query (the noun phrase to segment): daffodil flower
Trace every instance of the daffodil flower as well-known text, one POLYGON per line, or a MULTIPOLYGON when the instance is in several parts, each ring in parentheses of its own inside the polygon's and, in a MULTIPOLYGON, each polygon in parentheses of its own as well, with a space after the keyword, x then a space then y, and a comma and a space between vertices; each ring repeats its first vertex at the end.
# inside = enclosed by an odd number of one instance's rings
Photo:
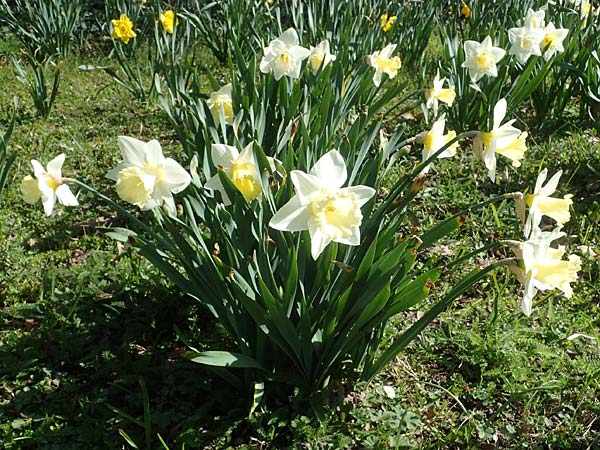
MULTIPOLYGON (((456 137, 456 131, 450 131, 446 134, 444 134, 445 124, 445 115, 442 115, 432 126, 431 130, 419 136, 418 140, 423 143, 423 148, 422 161, 425 162, 427 160, 449 142, 456 137)), ((437 158, 446 158, 455 156, 458 143, 454 143, 438 155, 437 158)), ((423 172, 427 172, 429 169, 429 165, 424 168, 423 172)))
MULTIPOLYGON (((474 139, 474 145, 477 156, 482 161, 488 170, 488 174, 491 180, 495 182, 496 162, 496 153, 500 150, 504 155, 513 159, 513 164, 518 155, 513 152, 519 152, 524 153, 524 139, 526 136, 518 129, 512 126, 514 119, 502 124, 506 114, 507 104, 506 99, 500 99, 494 107, 493 116, 493 128, 488 132, 479 133, 474 139), (515 142, 520 136, 523 140, 522 144, 515 142)), ((518 160, 522 157, 518 156, 518 160)))
POLYGON ((543 39, 541 45, 542 50, 544 51, 543 56, 546 61, 553 57, 556 53, 564 51, 563 42, 568 34, 569 30, 564 28, 556 29, 553 23, 551 21, 543 30, 545 34, 543 39))
POLYGON ((175 25, 179 23, 179 20, 177 19, 173 10, 167 10, 159 15, 159 20, 165 32, 169 34, 173 34, 175 25))
POLYGON ((62 169, 65 159, 65 154, 60 154, 48 163, 46 170, 38 160, 31 160, 34 176, 25 176, 21 183, 21 190, 23 194, 24 201, 30 204, 34 204, 41 199, 46 216, 50 216, 57 201, 61 204, 67 206, 76 206, 79 204, 76 198, 65 183, 62 174, 62 169))
POLYGON ((527 13, 523 21, 524 27, 530 27, 539 29, 544 28, 545 24, 545 11, 542 9, 535 11, 533 9, 529 8, 527 13))
POLYGON ((389 17, 387 13, 381 15, 380 20, 380 27, 384 32, 388 32, 396 21, 397 20, 397 16, 393 16, 389 17))
POLYGON ((360 244, 360 227, 363 217, 360 208, 375 195, 375 190, 367 186, 355 186, 342 188, 347 178, 346 165, 342 156, 337 150, 331 150, 320 158, 308 173, 297 170, 292 171, 290 175, 296 194, 270 219, 269 226, 278 230, 295 232, 296 231, 308 230, 311 238, 311 255, 315 261, 331 241, 355 246, 360 244))
POLYGON ((524 293, 521 305, 525 315, 530 316, 532 311, 532 301, 538 290, 542 291, 558 289, 569 299, 572 295, 573 291, 570 283, 575 282, 577 278, 577 272, 581 270, 581 261, 578 255, 570 255, 567 261, 562 259, 565 252, 565 246, 551 247, 551 242, 565 235, 558 228, 550 232, 543 232, 535 228, 530 238, 514 250, 518 258, 522 261, 522 265, 511 268, 524 287, 524 293))
POLYGON ((389 44, 380 51, 376 51, 372 54, 367 56, 366 60, 369 66, 375 68, 375 73, 373 77, 373 82, 375 86, 379 86, 381 82, 384 73, 388 75, 390 79, 393 79, 396 75, 401 66, 401 61, 398 56, 390 57, 395 50, 397 44, 389 44))
POLYGON ((570 213, 569 209, 572 204, 572 195, 566 195, 562 198, 550 197, 556 190, 563 171, 559 171, 544 185, 548 172, 545 168, 538 176, 533 193, 525 196, 525 201, 529 209, 529 215, 525 225, 525 236, 529 236, 532 230, 538 227, 541 221, 542 216, 546 216, 555 220, 559 227, 570 220, 570 213))
MULTIPOLYGON (((219 170, 224 170, 233 183, 248 202, 258 198, 262 193, 262 186, 259 171, 256 165, 253 150, 253 144, 249 143, 240 153, 236 147, 223 144, 212 144, 211 149, 211 155, 213 163, 219 170)), ((224 205, 232 204, 221 182, 219 175, 216 174, 206 182, 205 187, 209 189, 220 191, 224 205)), ((272 170, 275 168, 274 159, 269 157, 268 159, 272 170)))
POLYGON ((207 100, 207 104, 212 114, 215 124, 219 125, 221 115, 223 115, 225 123, 232 125, 234 120, 234 115, 232 99, 232 84, 229 83, 217 91, 211 93, 209 99, 207 100))
POLYGON ((112 38, 120 39, 123 43, 127 44, 130 38, 136 37, 136 34, 133 30, 133 22, 129 19, 127 15, 123 13, 119 19, 113 19, 111 22, 113 26, 113 31, 112 38))
POLYGON ((118 142, 124 161, 106 175, 110 179, 116 182, 117 193, 121 199, 138 207, 143 210, 148 210, 163 206, 167 213, 174 215, 176 211, 173 195, 182 191, 191 183, 191 176, 173 158, 165 158, 159 142, 155 140, 144 142, 134 138, 125 136, 119 136, 118 142))
POLYGON ((520 64, 525 64, 531 55, 542 56, 540 45, 544 39, 545 33, 543 29, 530 26, 525 27, 509 29, 508 34, 509 40, 512 44, 508 54, 515 55, 520 64))
POLYGON ((425 90, 426 106, 428 109, 433 108, 434 117, 437 116, 438 110, 438 102, 446 103, 450 108, 455 100, 456 94, 454 86, 450 86, 449 88, 443 88, 446 78, 439 79, 439 69, 433 81, 433 87, 425 90))
POLYGON ((504 49, 493 46, 491 37, 487 36, 481 43, 469 40, 464 43, 465 59, 461 66, 468 69, 471 80, 475 83, 485 75, 496 77, 498 74, 496 64, 505 56, 506 52, 504 49))
POLYGON ((315 47, 310 46, 310 53, 308 57, 308 62, 314 74, 321 68, 336 60, 336 56, 332 54, 331 55, 329 41, 327 40, 323 40, 315 47))
POLYGON ((272 40, 268 47, 264 48, 264 55, 260 63, 260 71, 264 73, 268 73, 272 72, 277 81, 284 75, 294 78, 299 78, 302 61, 308 57, 310 53, 309 50, 299 45, 299 39, 295 29, 289 28, 276 39, 272 40))

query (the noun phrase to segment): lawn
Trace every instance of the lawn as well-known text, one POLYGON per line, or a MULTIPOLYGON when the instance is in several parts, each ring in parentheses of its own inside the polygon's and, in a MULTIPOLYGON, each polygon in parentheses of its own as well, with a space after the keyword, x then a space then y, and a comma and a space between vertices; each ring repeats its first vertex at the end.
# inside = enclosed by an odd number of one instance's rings
MULTIPOLYGON (((267 153, 291 171, 290 162, 312 166, 297 152, 327 142, 349 156, 348 143, 365 142, 366 168, 385 147, 386 134, 394 146, 404 139, 379 185, 372 204, 382 205, 397 181, 421 162, 422 144, 410 138, 431 127, 434 118, 425 116, 423 89, 436 73, 436 61, 446 53, 440 1, 418 29, 428 44, 424 53, 399 29, 412 18, 399 7, 398 20, 388 35, 374 23, 363 42, 338 55, 337 63, 353 60, 352 51, 392 39, 406 43, 402 67, 394 80, 385 75, 380 89, 371 92, 373 71, 360 56, 350 79, 331 68, 331 81, 304 70, 312 88, 258 71, 263 48, 282 31, 259 29, 276 22, 278 5, 225 2, 240 17, 226 18, 227 11, 197 11, 198 25, 189 14, 176 29, 195 30, 198 42, 168 64, 151 55, 164 35, 142 39, 142 32, 158 26, 142 2, 106 2, 109 19, 124 5, 140 17, 134 49, 124 46, 101 18, 81 13, 81 25, 68 53, 43 61, 47 88, 59 72, 57 95, 45 119, 25 84, 18 80, 14 60, 29 74, 32 70, 22 41, 5 22, 0 47, 0 132, 6 132, 14 114, 14 126, 8 149, 17 155, 0 203, 0 441, 5 449, 226 449, 339 449, 437 448, 592 449, 600 446, 600 148, 600 118, 588 114, 586 98, 574 90, 561 113, 558 99, 542 114, 539 106, 558 84, 550 82, 515 104, 520 90, 510 90, 510 113, 519 129, 529 131, 527 150, 519 168, 499 161, 495 183, 473 154, 471 137, 460 141, 456 157, 436 160, 394 229, 392 240, 400 244, 464 209, 464 224, 421 251, 413 267, 423 272, 445 266, 423 300, 382 322, 376 355, 392 347, 402 333, 437 304, 470 271, 514 256, 508 247, 492 247, 454 267, 453 260, 493 241, 523 239, 522 225, 509 198, 477 209, 473 205, 495 196, 518 191, 531 193, 541 170, 564 171, 557 193, 574 195, 561 244, 582 260, 570 299, 554 289, 538 292, 531 317, 522 313, 523 288, 508 268, 502 266, 462 293, 370 381, 346 374, 332 384, 305 395, 302 386, 286 390, 267 376, 264 400, 257 393, 257 371, 238 378, 236 370, 195 363, 190 356, 212 350, 239 351, 240 341, 204 300, 186 294, 178 278, 166 276, 160 265, 152 264, 138 220, 155 230, 174 226, 169 218, 125 203, 106 174, 123 160, 117 136, 159 141, 165 154, 189 170, 192 152, 200 154, 199 171, 216 170, 202 154, 216 136, 242 148, 245 140, 254 141, 257 161, 267 153), (81 186, 73 185, 80 207, 57 206, 48 218, 41 205, 24 202, 20 181, 31 172, 30 159, 45 164, 61 152, 67 155, 62 175, 75 178, 119 203, 122 210, 81 186), (250 115, 240 117, 234 138, 224 122, 200 126, 204 105, 215 87, 231 82, 250 115), (259 8, 270 8, 271 18, 256 18, 249 38, 224 57, 221 28, 239 31, 259 8), (338 96, 339 108, 324 93, 318 102, 311 91, 342 83, 349 94, 338 96), (119 50, 140 73, 120 84, 119 50), (366 92, 344 117, 347 100, 355 88, 366 92), (416 93, 398 107, 392 87, 416 93), (305 105, 306 124, 296 118, 295 101, 305 105), (139 231, 136 237, 113 239, 125 228, 139 231), (201 29, 211 17, 219 27, 201 29), (189 92, 175 94, 174 86, 187 86, 189 92), (253 38, 264 31, 263 47, 253 38)), ((472 127, 484 127, 495 101, 477 109, 459 101, 447 113, 449 123, 479 120, 472 127)), ((321 269, 334 259, 343 275, 347 268, 342 264, 343 244, 332 243, 319 262, 321 269)), ((220 242, 211 254, 233 278, 234 257, 220 242)), ((286 184, 273 173, 268 182, 263 178, 264 204, 273 199, 264 187, 286 184)), ((282 2, 281 19, 297 23, 291 2, 282 2)), ((350 12, 336 23, 340 34, 353 28, 350 12)), ((303 44, 318 27, 305 22, 303 44)), ((487 6, 474 0, 472 21, 487 6)), ((285 346, 265 360, 285 360, 285 346)), ((235 215, 242 196, 237 192, 230 210, 235 215)), ((244 203, 244 219, 259 210, 244 203)), ((510 1, 515 18, 527 11, 510 1)), ((493 89, 491 78, 482 79, 482 89, 493 89)), ((198 226, 206 236, 215 222, 198 226)), ((460 33, 469 33, 469 23, 462 19, 460 33)), ((548 67, 548 81, 562 76, 548 67)), ((185 257, 173 266, 184 274, 185 257)), ((318 10, 321 1, 312 1, 305 8, 318 10)), ((554 222, 546 218, 542 224, 548 231, 554 222)), ((277 277, 279 259, 271 259, 277 277)), ((356 168, 357 179, 370 179, 356 168)), ((312 264, 309 254, 295 254, 312 264)))

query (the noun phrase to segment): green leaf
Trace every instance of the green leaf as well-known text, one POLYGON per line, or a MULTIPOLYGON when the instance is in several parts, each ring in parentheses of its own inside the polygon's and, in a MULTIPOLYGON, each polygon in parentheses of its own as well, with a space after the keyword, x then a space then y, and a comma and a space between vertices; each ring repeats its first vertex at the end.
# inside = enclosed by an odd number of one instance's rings
POLYGON ((204 351, 206 352, 193 353, 190 361, 206 365, 220 367, 243 368, 252 368, 266 371, 262 365, 252 357, 238 353, 222 351, 204 351))

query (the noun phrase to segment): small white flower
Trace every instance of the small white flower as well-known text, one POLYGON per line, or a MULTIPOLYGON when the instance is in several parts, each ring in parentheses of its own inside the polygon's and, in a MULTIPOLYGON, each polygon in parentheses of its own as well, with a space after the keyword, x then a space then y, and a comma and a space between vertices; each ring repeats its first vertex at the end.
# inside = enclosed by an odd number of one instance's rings
MULTIPOLYGON (((236 147, 223 144, 212 144, 211 149, 211 155, 214 166, 226 173, 247 201, 251 201, 259 197, 262 193, 262 186, 259 172, 255 162, 252 143, 250 143, 239 153, 236 147)), ((221 194, 224 204, 228 206, 231 202, 221 182, 220 175, 216 174, 206 182, 205 187, 209 189, 218 190, 221 194)), ((275 167, 273 158, 267 158, 271 164, 271 168, 273 171, 275 167)))
POLYGON ((493 46, 491 37, 487 36, 481 43, 469 40, 464 43, 465 59, 461 66, 468 69, 471 80, 475 83, 485 75, 496 77, 498 74, 496 64, 503 58, 506 53, 504 49, 493 46))
MULTIPOLYGON (((423 148, 422 161, 425 162, 427 160, 449 142, 456 137, 456 132, 451 130, 446 134, 444 134, 445 124, 445 115, 442 115, 432 126, 431 130, 420 135, 420 141, 422 138, 423 148)), ((446 158, 455 156, 458 143, 456 142, 450 146, 437 156, 437 158, 446 158)), ((430 166, 428 165, 423 170, 423 172, 427 172, 430 166)))
POLYGON ((260 63, 260 72, 267 73, 273 72, 275 79, 278 80, 284 75, 294 78, 299 78, 302 61, 308 57, 310 53, 309 50, 299 45, 299 39, 295 29, 289 28, 278 38, 271 41, 268 47, 264 48, 264 55, 260 63))
POLYGON ((34 204, 41 199, 46 216, 50 216, 57 200, 61 204, 67 206, 76 206, 79 204, 76 198, 72 193, 69 187, 64 182, 62 175, 62 167, 66 158, 65 154, 60 154, 47 164, 46 170, 38 160, 31 160, 31 164, 33 169, 34 177, 28 176, 24 177, 21 184, 21 190, 23 194, 24 201, 30 204, 34 204))
POLYGON ((535 11, 533 9, 529 8, 527 13, 523 21, 523 26, 527 27, 540 28, 544 28, 545 24, 545 11, 542 9, 535 11))
POLYGON ((155 140, 144 142, 134 138, 125 136, 118 136, 118 142, 124 161, 106 175, 110 179, 117 182, 116 189, 118 194, 123 200, 133 204, 144 210, 148 210, 163 206, 169 214, 176 214, 176 209, 172 194, 176 194, 184 190, 191 183, 191 176, 173 158, 165 158, 159 142, 155 140))
POLYGON ((543 29, 527 26, 528 27, 514 28, 509 29, 508 34, 509 40, 512 44, 508 54, 515 55, 520 64, 525 64, 531 55, 540 56, 542 55, 540 45, 544 39, 545 33, 543 29))
POLYGON ((210 94, 210 98, 207 100, 207 104, 211 112, 216 125, 220 124, 220 118, 223 113, 225 123, 232 125, 234 120, 234 114, 232 102, 232 84, 229 83, 217 91, 210 94))
POLYGON ((394 388, 391 386, 385 385, 387 386, 383 386, 383 390, 385 394, 388 398, 393 399, 396 397, 396 393, 394 388))
POLYGON ((323 40, 315 47, 310 46, 310 53, 308 57, 308 61, 313 72, 316 73, 321 67, 325 67, 331 62, 336 61, 336 56, 330 53, 330 46, 328 40, 323 40))
POLYGON ((355 186, 342 188, 347 178, 346 166, 342 156, 337 150, 332 150, 320 158, 308 173, 294 169, 290 175, 296 193, 272 218, 269 223, 270 227, 284 231, 297 231, 308 230, 311 238, 311 255, 315 261, 331 241, 355 246, 360 244, 360 227, 362 220, 362 214, 360 208, 376 193, 373 188, 366 186, 355 186))
POLYGON ((369 66, 375 68, 375 73, 373 77, 373 82, 375 86, 379 86, 381 82, 384 73, 388 75, 390 79, 393 79, 396 75, 401 66, 401 61, 398 56, 390 57, 395 50, 397 44, 389 44, 380 51, 376 51, 372 54, 367 56, 366 60, 369 66))

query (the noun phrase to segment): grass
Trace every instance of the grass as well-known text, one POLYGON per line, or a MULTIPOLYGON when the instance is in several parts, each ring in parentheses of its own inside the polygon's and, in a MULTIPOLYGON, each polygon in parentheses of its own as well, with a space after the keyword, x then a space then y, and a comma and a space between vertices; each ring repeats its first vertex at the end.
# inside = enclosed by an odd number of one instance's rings
MULTIPOLYGON (((160 437, 171 448, 241 449, 394 448, 596 448, 600 441, 600 333, 598 280, 600 258, 580 247, 585 264, 573 299, 550 295, 538 296, 533 318, 523 317, 519 310, 520 287, 508 272, 498 272, 454 305, 374 382, 322 403, 316 398, 312 410, 294 401, 264 406, 247 420, 250 393, 233 392, 209 370, 186 360, 184 339, 201 348, 213 348, 228 339, 207 313, 179 294, 142 257, 104 236, 104 228, 128 224, 97 200, 81 192, 82 208, 62 209, 46 220, 40 207, 23 204, 17 188, 31 158, 46 162, 61 151, 67 153, 66 171, 105 192, 115 192, 104 175, 118 160, 117 135, 159 140, 168 154, 178 154, 178 144, 166 118, 157 107, 131 100, 126 92, 115 87, 103 72, 80 72, 77 66, 96 62, 77 55, 60 62, 61 84, 55 106, 47 122, 37 118, 24 87, 15 80, 9 55, 18 53, 13 42, 0 41, 0 128, 8 123, 13 94, 21 98, 11 147, 19 153, 18 163, 0 209, 0 434, 6 449, 66 449, 161 448, 160 437), (395 387, 396 398, 388 398, 383 391, 384 384, 395 387)), ((572 245, 600 249, 598 186, 600 151, 596 135, 584 130, 574 130, 568 135, 538 139, 519 171, 510 168, 499 186, 488 182, 484 172, 468 155, 436 164, 413 212, 420 221, 433 222, 492 194, 533 187, 540 166, 564 170, 562 193, 574 193, 574 216, 566 230, 572 245)), ((471 214, 459 240, 446 241, 432 250, 442 263, 449 252, 460 252, 490 237, 518 237, 519 226, 510 204, 471 214)), ((415 310, 399 316, 387 327, 388 342, 419 313, 415 310)), ((431 303, 454 274, 446 272, 431 294, 431 303)))

